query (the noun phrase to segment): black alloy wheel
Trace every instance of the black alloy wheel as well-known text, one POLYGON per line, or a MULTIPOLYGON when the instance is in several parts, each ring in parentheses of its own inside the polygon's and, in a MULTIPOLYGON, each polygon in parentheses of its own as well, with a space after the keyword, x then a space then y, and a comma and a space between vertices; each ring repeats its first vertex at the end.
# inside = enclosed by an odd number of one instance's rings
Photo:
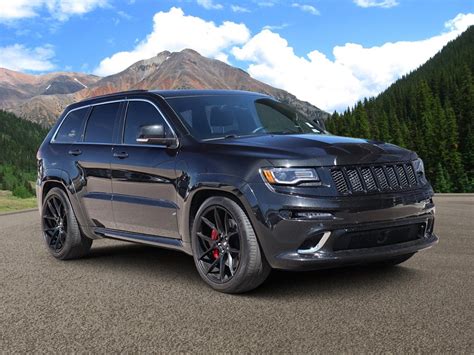
POLYGON ((226 293, 242 293, 253 289, 262 284, 270 273, 271 269, 262 252, 252 225, 246 213, 238 203, 228 197, 217 196, 209 198, 201 205, 196 213, 192 222, 191 240, 193 251, 193 257, 198 271, 201 277, 209 286, 218 291, 226 293))
POLYGON ((63 260, 82 257, 88 253, 92 244, 92 240, 82 234, 77 220, 67 194, 60 188, 55 187, 51 189, 44 198, 41 214, 42 229, 45 242, 50 252, 55 258, 63 260))
POLYGON ((235 275, 240 263, 240 236, 238 226, 230 212, 221 206, 210 206, 200 217, 199 223, 200 225, 197 235, 199 239, 198 246, 198 256, 199 264, 203 271, 214 281, 220 283, 227 282, 235 275))
POLYGON ((64 247, 67 236, 68 225, 65 206, 61 200, 57 195, 51 195, 46 199, 43 214, 43 230, 46 243, 53 252, 58 253, 64 247))

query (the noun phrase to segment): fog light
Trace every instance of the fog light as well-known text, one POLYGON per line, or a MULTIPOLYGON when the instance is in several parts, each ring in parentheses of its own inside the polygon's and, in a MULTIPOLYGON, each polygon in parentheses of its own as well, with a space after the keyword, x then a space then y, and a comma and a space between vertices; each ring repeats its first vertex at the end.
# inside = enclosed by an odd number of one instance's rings
POLYGON ((331 213, 319 212, 293 212, 292 217, 296 219, 331 219, 334 217, 331 213))

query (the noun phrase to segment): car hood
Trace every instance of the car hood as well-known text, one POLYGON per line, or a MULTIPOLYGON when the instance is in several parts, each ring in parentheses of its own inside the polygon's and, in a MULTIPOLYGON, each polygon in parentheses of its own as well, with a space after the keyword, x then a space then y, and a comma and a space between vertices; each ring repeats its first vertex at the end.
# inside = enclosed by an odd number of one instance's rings
POLYGON ((273 164, 279 166, 293 166, 302 165, 325 166, 396 162, 414 160, 418 156, 413 152, 394 145, 378 141, 329 135, 302 134, 300 135, 268 135, 231 138, 213 141, 211 145, 221 153, 235 153, 247 155, 251 154, 268 160, 273 164))

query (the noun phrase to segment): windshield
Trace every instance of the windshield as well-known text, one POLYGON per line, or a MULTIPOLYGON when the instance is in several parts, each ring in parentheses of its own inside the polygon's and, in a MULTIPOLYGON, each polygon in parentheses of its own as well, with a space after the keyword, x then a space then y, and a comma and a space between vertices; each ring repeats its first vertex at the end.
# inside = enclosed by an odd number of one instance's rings
POLYGON ((194 137, 201 140, 240 136, 272 134, 319 134, 323 133, 321 129, 288 106, 269 98, 263 98, 251 95, 213 95, 208 96, 195 96, 168 98, 166 100, 178 115, 194 137))

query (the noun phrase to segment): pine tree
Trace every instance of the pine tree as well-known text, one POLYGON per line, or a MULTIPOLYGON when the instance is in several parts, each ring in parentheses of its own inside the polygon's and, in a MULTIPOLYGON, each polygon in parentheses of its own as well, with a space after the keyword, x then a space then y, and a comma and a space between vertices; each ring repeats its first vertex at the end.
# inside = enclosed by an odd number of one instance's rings
POLYGON ((370 138, 370 128, 367 113, 364 107, 360 101, 356 106, 355 111, 353 123, 354 125, 354 132, 355 130, 357 136, 359 137, 366 138, 370 138))
POLYGON ((435 188, 437 192, 450 192, 451 190, 451 186, 449 181, 449 177, 445 171, 445 170, 441 164, 442 163, 438 163, 437 165, 435 178, 434 183, 435 188))

